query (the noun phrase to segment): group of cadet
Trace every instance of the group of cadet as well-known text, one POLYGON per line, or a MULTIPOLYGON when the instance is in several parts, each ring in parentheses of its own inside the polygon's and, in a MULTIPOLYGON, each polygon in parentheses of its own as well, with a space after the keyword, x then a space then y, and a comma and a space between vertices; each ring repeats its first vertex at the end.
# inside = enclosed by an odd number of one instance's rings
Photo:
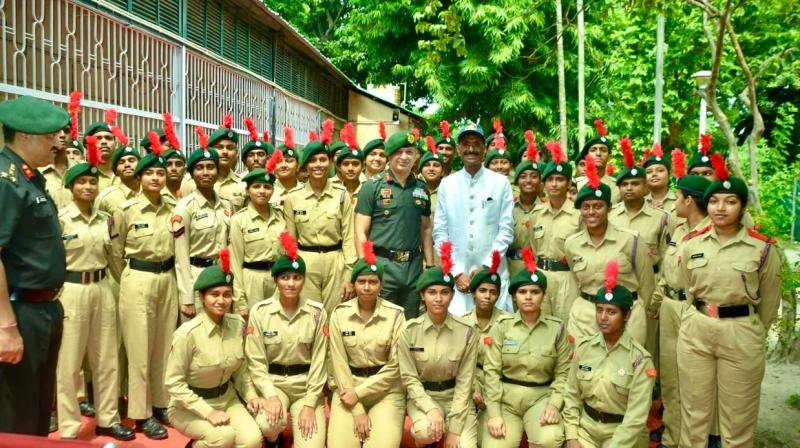
MULTIPOLYGON (((54 408, 61 438, 76 438, 83 414, 96 417, 96 433, 130 441, 136 433, 120 421, 126 415, 147 438, 164 439, 168 424, 190 438, 194 447, 281 447, 288 433, 297 447, 399 447, 408 416, 416 446, 517 447, 524 435, 534 447, 646 447, 649 441, 647 422, 658 381, 665 425, 660 443, 665 447, 752 446, 764 367, 764 334, 776 316, 780 294, 780 259, 771 240, 753 229, 746 182, 727 173, 724 158, 712 150, 709 136, 703 136, 694 155, 675 149, 668 155, 657 145, 637 162, 630 138, 620 138, 623 170, 608 169, 615 148, 602 122, 596 121, 597 133, 571 162, 558 142, 548 142, 541 153, 530 130, 518 151, 510 150, 500 123, 488 137, 477 123, 465 124, 454 139, 447 122, 441 122, 441 136, 421 138, 416 130, 380 134, 360 148, 352 124, 344 124, 336 140, 331 119, 300 149, 288 127, 278 148, 247 118, 245 143, 228 115, 211 135, 198 128, 193 151, 182 151, 170 114, 135 147, 118 125, 114 110, 79 134, 80 93, 75 92, 66 111, 27 96, 0 104, 6 146, 0 153, 0 273, 0 430, 45 435, 54 408), (508 208, 513 241, 478 257, 484 264, 460 267, 458 242, 434 238, 439 185, 446 176, 461 175, 475 181, 489 169, 507 178, 514 197, 508 208), (478 156, 480 164, 455 170, 456 155, 478 156), (453 298, 463 296, 462 310, 454 316, 453 298)), ((459 207, 458 194, 448 193, 448 207, 459 207)), ((469 198, 484 204, 493 197, 469 198)))

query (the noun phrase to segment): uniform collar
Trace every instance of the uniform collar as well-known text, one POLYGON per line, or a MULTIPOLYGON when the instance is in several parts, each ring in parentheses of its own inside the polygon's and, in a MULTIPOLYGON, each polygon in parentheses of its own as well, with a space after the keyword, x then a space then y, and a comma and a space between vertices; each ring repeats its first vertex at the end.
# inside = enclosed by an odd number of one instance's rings
MULTIPOLYGON (((371 317, 364 323, 367 324, 376 319, 382 319, 387 316, 388 312, 392 310, 385 306, 380 298, 378 298, 376 304, 375 309, 371 317)), ((347 302, 348 309, 347 318, 363 322, 359 312, 358 299, 356 298, 347 302)))
MULTIPOLYGON (((617 239, 619 230, 610 222, 608 222, 606 231, 603 239, 598 246, 605 244, 607 242, 615 242, 617 239)), ((584 239, 583 244, 593 246, 591 238, 588 229, 584 229, 584 239)))
POLYGON ((239 177, 233 169, 231 169, 226 177, 222 178, 218 178, 217 182, 221 185, 223 185, 227 183, 233 182, 237 183, 241 181, 239 177))
POLYGON ((199 192, 199 190, 195 190, 190 193, 194 196, 201 207, 206 207, 214 209, 221 208, 222 206, 222 202, 218 194, 214 191, 215 199, 216 199, 214 205, 211 204, 202 193, 199 192))
POLYGON ((224 315, 223 319, 220 325, 217 325, 207 314, 204 309, 199 310, 201 320, 205 335, 210 336, 214 333, 215 330, 221 333, 226 323, 224 315))
MULTIPOLYGON (((485 331, 485 330, 493 327, 498 320, 501 315, 501 311, 495 308, 487 324, 486 328, 481 328, 481 331, 485 331)), ((475 322, 476 326, 480 327, 479 324, 476 308, 473 308, 468 314, 463 317, 467 318, 475 322)))
MULTIPOLYGON (((321 196, 325 196, 325 195, 333 197, 332 191, 333 187, 333 183, 330 178, 325 182, 325 186, 321 192, 321 196)), ((302 187, 305 193, 305 198, 310 198, 316 194, 311 186, 311 182, 307 182, 302 187)))
POLYGON ((290 318, 286 315, 280 302, 279 293, 276 289, 276 292, 272 295, 272 299, 269 304, 266 305, 266 309, 269 314, 280 314, 287 318, 287 320, 293 320, 298 318, 301 313, 308 313, 306 305, 306 300, 301 297, 300 298, 297 308, 297 312, 294 317, 290 318))
MULTIPOLYGON (((263 220, 262 216, 255 208, 252 203, 253 202, 248 201, 248 204, 246 209, 249 217, 253 220, 263 220)), ((277 211, 274 209, 268 204, 269 217, 266 221, 268 224, 278 220, 276 215, 277 211)))
POLYGON ((417 177, 410 173, 406 181, 405 186, 401 185, 398 181, 395 180, 396 175, 388 165, 387 166, 384 171, 381 175, 384 181, 388 184, 392 184, 396 185, 402 189, 411 188, 416 186, 418 181, 417 177))
POLYGON ((514 321, 513 325, 516 326, 518 325, 522 327, 527 331, 532 331, 541 325, 546 325, 543 323, 544 315, 540 312, 539 318, 533 327, 529 327, 522 317, 519 311, 516 311, 513 315, 514 321))
MULTIPOLYGON (((71 201, 67 206, 66 211, 68 217, 73 220, 78 219, 84 219, 82 214, 75 203, 71 201)), ((90 224, 95 221, 99 216, 97 207, 93 207, 92 212, 90 216, 88 221, 90 224)))
POLYGON ((632 341, 633 341, 626 328, 622 335, 615 346, 610 349, 612 350, 607 350, 606 346, 607 347, 604 336, 601 332, 596 333, 594 341, 593 340, 594 344, 600 346, 604 350, 610 353, 619 348, 617 347, 622 347, 627 350, 630 351, 632 347, 632 341))
MULTIPOLYGON (((426 313, 423 319, 423 329, 426 333, 430 329, 436 327, 430 318, 430 316, 426 313)), ((452 330, 453 328, 452 316, 448 313, 446 317, 442 326, 452 330)))
POLYGON ((724 244, 720 243, 719 237, 715 229, 712 224, 711 230, 699 236, 707 239, 709 238, 714 239, 720 246, 724 247, 739 243, 744 243, 750 245, 754 247, 758 247, 752 240, 748 238, 747 228, 744 226, 741 227, 735 237, 729 240, 724 244))
MULTIPOLYGON (((118 186, 118 187, 124 195, 126 199, 129 199, 137 195, 138 195, 141 190, 141 186, 139 190, 140 191, 134 191, 128 187, 122 182, 120 182, 118 186)), ((165 185, 164 189, 167 189, 165 185)))
POLYGON ((166 202, 162 194, 160 198, 159 205, 155 207, 144 194, 136 195, 136 199, 139 209, 143 211, 149 208, 154 210, 159 211, 166 206, 166 202))
POLYGON ((31 167, 16 153, 9 147, 7 145, 1 152, 7 155, 7 157, 18 167, 18 174, 24 178, 29 180, 34 183, 44 187, 46 181, 45 180, 41 172, 37 169, 31 167))
MULTIPOLYGON (((634 219, 638 217, 643 214, 649 216, 654 216, 654 208, 650 205, 646 199, 645 199, 642 206, 640 210, 630 217, 630 219, 634 219)), ((615 210, 618 215, 628 215, 628 211, 626 206, 624 202, 620 202, 617 209, 615 210)))

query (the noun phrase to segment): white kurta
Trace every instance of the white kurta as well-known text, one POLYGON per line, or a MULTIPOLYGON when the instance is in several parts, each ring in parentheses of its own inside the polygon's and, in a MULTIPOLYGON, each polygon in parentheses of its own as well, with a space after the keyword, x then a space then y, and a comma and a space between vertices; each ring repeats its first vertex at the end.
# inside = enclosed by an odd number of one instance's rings
MULTIPOLYGON (((512 311, 512 304, 506 292, 509 280, 505 254, 513 239, 513 199, 512 190, 507 177, 482 167, 473 177, 463 169, 444 178, 439 187, 434 221, 433 236, 437 252, 444 241, 453 242, 454 277, 465 272, 468 276, 474 269, 491 265, 491 254, 493 250, 498 250, 502 256, 500 270, 502 283, 501 294, 495 307, 507 311, 512 311)), ((457 292, 449 308, 450 312, 456 315, 462 315, 474 308, 474 301, 471 295, 457 292)))

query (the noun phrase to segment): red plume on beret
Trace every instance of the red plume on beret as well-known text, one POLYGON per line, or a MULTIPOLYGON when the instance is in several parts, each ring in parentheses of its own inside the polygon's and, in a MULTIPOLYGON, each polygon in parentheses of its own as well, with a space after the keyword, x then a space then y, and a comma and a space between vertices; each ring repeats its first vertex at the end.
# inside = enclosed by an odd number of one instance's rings
POLYGON ((619 265, 616 260, 612 260, 606 265, 605 272, 605 285, 607 293, 612 293, 613 289, 617 284, 619 272, 619 265))
POLYGON ((320 138, 321 144, 328 145, 333 142, 334 122, 332 119, 326 119, 322 124, 322 132, 320 138))
POLYGON ((500 117, 497 117, 493 119, 493 129, 496 134, 499 134, 503 132, 503 128, 500 117))
POLYGON ((492 274, 497 274, 501 262, 501 258, 500 253, 498 250, 493 250, 492 253, 491 265, 488 271, 492 274))
POLYGON ((368 265, 374 266, 377 262, 376 256, 374 250, 374 245, 372 241, 366 240, 363 244, 364 259, 368 265))
POLYGON ((526 152, 528 160, 533 163, 537 163, 539 154, 538 149, 535 142, 534 134, 532 130, 526 130, 524 134, 527 144, 526 152))
POLYGON ((635 166, 635 161, 631 141, 627 136, 621 139, 619 143, 623 154, 623 162, 626 168, 631 169, 635 166))
POLYGON ((199 126, 195 128, 195 132, 198 138, 199 145, 201 149, 206 150, 208 146, 209 138, 207 134, 206 133, 204 128, 199 126))
POLYGON ((449 241, 444 241, 440 247, 440 264, 443 274, 449 275, 454 265, 452 254, 453 243, 449 241))
POLYGON ((715 153, 710 156, 712 168, 714 169, 715 176, 721 181, 727 181, 729 177, 729 173, 723 156, 719 153, 715 153))
POLYGON ((425 140, 426 140, 426 144, 428 149, 432 154, 436 154, 436 146, 434 140, 432 136, 428 135, 425 140))
POLYGON ((613 163, 614 162, 609 161, 606 166, 606 169, 605 174, 608 176, 614 175, 613 174, 615 170, 615 167, 613 163))
POLYGON ((602 120, 598 118, 594 122, 595 128, 598 134, 599 135, 604 138, 607 136, 607 130, 602 120))
POLYGON ((168 113, 163 114, 164 127, 164 131, 166 138, 170 145, 171 149, 178 150, 180 147, 180 143, 175 132, 174 122, 172 114, 168 113))
POLYGON ((231 270, 231 256, 229 247, 224 247, 219 251, 220 267, 224 274, 229 274, 231 270))
POLYGON ((699 136, 699 149, 702 154, 707 155, 712 147, 711 134, 706 133, 699 136))
POLYGON ((151 130, 148 134, 148 139, 150 144, 151 152, 159 158, 163 152, 163 147, 161 144, 160 137, 157 132, 151 130))
POLYGON ((113 134, 119 145, 121 145, 123 148, 128 146, 129 140, 126 135, 121 128, 115 126, 111 128, 111 133, 113 134))
POLYGON ((70 116, 70 136, 73 141, 77 141, 79 132, 78 117, 80 110, 80 105, 82 94, 80 91, 73 91, 70 95, 70 100, 68 106, 68 112, 70 116))
POLYGON ((287 127, 285 128, 284 129, 284 144, 287 148, 294 149, 295 145, 293 133, 292 129, 288 127, 287 127))
POLYGON ((687 167, 686 162, 686 154, 679 148, 674 148, 671 153, 673 173, 676 178, 679 179, 685 176, 687 167))
POLYGON ((99 165, 102 161, 102 156, 97 144, 97 139, 94 135, 85 137, 86 149, 86 157, 87 161, 91 166, 95 167, 99 165))
POLYGON ((244 124, 249 134, 251 141, 254 142, 258 141, 259 137, 258 133, 257 128, 251 116, 244 119, 244 124))
POLYGON ((379 124, 379 134, 381 138, 381 139, 385 141, 387 137, 387 133, 385 124, 382 120, 379 124))
POLYGON ((506 142, 505 137, 503 133, 503 127, 499 117, 494 119, 493 124, 493 128, 496 135, 494 139, 496 149, 501 150, 506 150, 506 142))
POLYGON ((298 257, 298 250, 296 242, 294 238, 288 231, 285 231, 280 234, 279 239, 282 246, 288 258, 293 261, 297 261, 298 257))
POLYGON ((656 142, 653 146, 652 155, 657 158, 663 158, 664 156, 663 150, 661 144, 656 142))
POLYGON ((417 128, 415 127, 411 129, 416 141, 419 141, 420 139, 420 130, 417 128))
POLYGON ((319 140, 319 137, 316 131, 312 130, 310 130, 309 133, 309 142, 311 142, 319 140))
POLYGON ((265 170, 270 174, 274 172, 277 165, 283 158, 283 153, 280 149, 276 149, 272 154, 267 162, 265 166, 265 170))
POLYGON ((225 114, 223 117, 223 123, 221 127, 224 128, 232 129, 233 123, 233 115, 231 114, 225 114))
POLYGON ((109 127, 114 127, 116 124, 117 116, 117 112, 114 108, 110 108, 105 111, 105 121, 109 127))
POLYGON ((585 160, 585 174, 588 180, 588 185, 590 185, 593 189, 597 190, 600 186, 600 178, 597 171, 597 165, 596 161, 592 155, 587 155, 584 160, 585 160))
POLYGON ((645 148, 641 161, 639 165, 643 167, 646 161, 650 156, 652 152, 650 148, 645 148))
POLYGON ((347 125, 349 123, 345 123, 345 124, 340 130, 338 136, 339 141, 346 143, 347 142, 348 134, 349 131, 347 125))
POLYGON ((521 255, 526 269, 530 274, 534 274, 537 270, 537 266, 534 251, 529 247, 524 247, 521 251, 521 255))
POLYGON ((262 133, 262 139, 265 143, 269 143, 270 142, 270 138, 269 131, 265 130, 262 133))
POLYGON ((342 130, 347 129, 346 138, 345 142, 350 150, 354 150, 358 148, 358 145, 355 131, 352 123, 347 122, 342 130))
POLYGON ((449 122, 445 120, 444 120, 440 122, 440 129, 443 137, 447 139, 449 139, 451 135, 451 131, 449 122))
POLYGON ((559 142, 556 141, 546 142, 546 147, 550 154, 552 161, 556 164, 564 163, 566 159, 563 151, 559 142))

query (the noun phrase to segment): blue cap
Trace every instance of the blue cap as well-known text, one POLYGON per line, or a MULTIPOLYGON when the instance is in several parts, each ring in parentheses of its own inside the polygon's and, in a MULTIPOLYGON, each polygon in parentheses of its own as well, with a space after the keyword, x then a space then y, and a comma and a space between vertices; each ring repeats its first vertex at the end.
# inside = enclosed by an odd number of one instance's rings
POLYGON ((476 124, 470 121, 468 124, 461 128, 458 137, 458 142, 467 135, 472 134, 477 135, 483 139, 484 135, 483 130, 480 125, 476 124))

